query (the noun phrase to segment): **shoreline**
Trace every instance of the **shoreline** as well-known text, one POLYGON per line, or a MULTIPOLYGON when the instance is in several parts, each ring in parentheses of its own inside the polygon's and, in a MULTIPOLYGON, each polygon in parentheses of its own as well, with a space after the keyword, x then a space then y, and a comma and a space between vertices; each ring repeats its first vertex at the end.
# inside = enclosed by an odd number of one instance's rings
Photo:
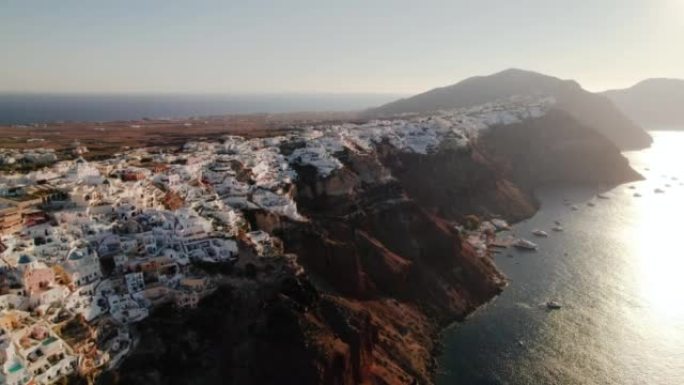
MULTIPOLYGON (((445 325, 440 326, 433 341, 434 346, 432 358, 435 364, 432 373, 433 382, 440 367, 438 358, 443 354, 445 333, 452 329, 457 328, 471 317, 488 306, 502 294, 510 284, 508 277, 504 274, 506 281, 505 285, 501 287, 501 291, 461 318, 457 317, 452 321, 447 321, 445 325)), ((562 189, 569 188, 579 188, 583 187, 592 192, 592 196, 602 193, 633 182, 647 180, 644 176, 638 173, 640 178, 631 179, 618 183, 599 186, 587 184, 567 183, 552 183, 543 185, 536 187, 533 196, 538 205, 534 213, 527 217, 508 223, 511 227, 527 221, 536 216, 542 209, 542 203, 537 194, 538 189, 553 188, 558 188, 562 189)), ((624 152, 643 151, 643 150, 632 150, 624 152)), ((494 255, 489 256, 494 262, 494 255)), ((507 250, 513 246, 507 246, 507 250)))

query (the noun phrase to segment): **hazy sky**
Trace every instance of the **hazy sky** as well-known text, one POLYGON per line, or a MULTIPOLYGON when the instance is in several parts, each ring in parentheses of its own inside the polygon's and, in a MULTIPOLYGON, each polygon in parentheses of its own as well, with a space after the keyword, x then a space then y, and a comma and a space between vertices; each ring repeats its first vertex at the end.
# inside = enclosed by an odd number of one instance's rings
POLYGON ((450 84, 472 75, 493 73, 512 66, 577 80, 586 88, 593 90, 628 86, 647 77, 684 77, 684 0, 488 0, 466 1, 329 0, 171 1, 119 0, 111 1, 1 0, 0 5, 0 91, 112 92, 370 92, 411 93, 450 84))

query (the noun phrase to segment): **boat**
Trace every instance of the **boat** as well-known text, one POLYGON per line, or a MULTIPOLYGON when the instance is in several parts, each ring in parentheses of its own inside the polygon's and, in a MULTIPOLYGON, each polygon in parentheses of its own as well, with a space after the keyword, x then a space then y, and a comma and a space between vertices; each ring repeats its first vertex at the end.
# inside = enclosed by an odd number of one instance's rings
POLYGON ((659 188, 657 188, 653 191, 656 193, 665 193, 665 191, 659 188))
POLYGON ((539 237, 548 237, 549 235, 548 233, 542 230, 538 229, 534 229, 533 231, 532 229, 532 234, 539 237))
POLYGON ((562 305, 560 303, 551 300, 551 301, 546 302, 546 307, 551 310, 556 310, 561 309, 562 305))
POLYGON ((592 207, 596 206, 595 205, 595 203, 593 202, 589 202, 588 201, 587 206, 592 207))
POLYGON ((602 199, 610 199, 610 197, 606 195, 602 194, 597 194, 597 198, 602 199))
POLYGON ((571 208, 572 211, 577 211, 579 210, 578 206, 574 205, 572 205, 571 208))
POLYGON ((513 246, 519 249, 526 250, 536 250, 538 249, 538 245, 528 240, 522 238, 517 240, 517 241, 513 243, 513 246))
POLYGON ((634 193, 633 196, 636 197, 640 197, 643 196, 639 193, 634 193))
POLYGON ((555 220, 554 223, 556 226, 561 226, 561 222, 557 220, 555 220))
POLYGON ((636 189, 636 186, 631 185, 629 186, 628 187, 628 188, 633 190, 636 189))
POLYGON ((496 218, 491 220, 491 222, 498 231, 509 230, 510 226, 505 220, 496 218))
POLYGON ((557 232, 561 232, 565 229, 563 227, 559 225, 555 225, 552 229, 553 231, 557 232))

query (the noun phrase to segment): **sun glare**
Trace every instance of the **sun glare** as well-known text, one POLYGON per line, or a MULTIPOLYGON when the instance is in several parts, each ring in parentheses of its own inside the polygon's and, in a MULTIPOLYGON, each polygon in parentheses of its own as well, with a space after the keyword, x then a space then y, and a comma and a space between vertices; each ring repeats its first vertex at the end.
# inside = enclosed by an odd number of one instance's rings
MULTIPOLYGON (((657 170, 649 173, 647 181, 639 183, 639 189, 651 193, 660 188, 664 193, 649 194, 643 199, 633 201, 634 223, 629 228, 628 241, 633 245, 628 252, 633 253, 633 271, 642 301, 657 315, 684 321, 684 256, 675 246, 682 234, 681 228, 684 211, 683 187, 678 179, 673 180, 680 171, 680 164, 672 162, 673 156, 681 151, 680 142, 663 140, 649 156, 652 163, 657 165, 657 170)), ((645 165, 641 165, 641 170, 645 170, 645 165)))

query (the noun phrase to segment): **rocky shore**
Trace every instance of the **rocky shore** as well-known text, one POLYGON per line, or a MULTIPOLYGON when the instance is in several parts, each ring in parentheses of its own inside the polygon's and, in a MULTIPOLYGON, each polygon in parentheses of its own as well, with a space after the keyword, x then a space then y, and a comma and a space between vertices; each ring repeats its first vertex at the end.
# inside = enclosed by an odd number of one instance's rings
MULTIPOLYGON (((258 266, 235 266, 224 286, 195 310, 183 314, 164 308, 139 325, 139 346, 119 369, 102 374, 96 382, 107 384, 431 384, 435 367, 436 338, 443 327, 462 318, 501 292, 507 282, 488 256, 480 253, 467 242, 458 227, 474 215, 483 219, 500 216, 513 222, 533 215, 539 205, 533 196, 534 188, 546 183, 616 184, 640 178, 612 143, 560 111, 552 110, 546 115, 504 127, 493 126, 464 149, 444 140, 437 151, 426 154, 402 152, 392 146, 379 144, 373 154, 348 152, 339 158, 343 166, 324 178, 310 165, 298 165, 298 178, 291 192, 299 210, 309 221, 299 223, 286 217, 255 211, 249 218, 252 225, 281 237, 288 258, 269 260, 258 266)), ((294 149, 281 148, 285 154, 294 149)))

